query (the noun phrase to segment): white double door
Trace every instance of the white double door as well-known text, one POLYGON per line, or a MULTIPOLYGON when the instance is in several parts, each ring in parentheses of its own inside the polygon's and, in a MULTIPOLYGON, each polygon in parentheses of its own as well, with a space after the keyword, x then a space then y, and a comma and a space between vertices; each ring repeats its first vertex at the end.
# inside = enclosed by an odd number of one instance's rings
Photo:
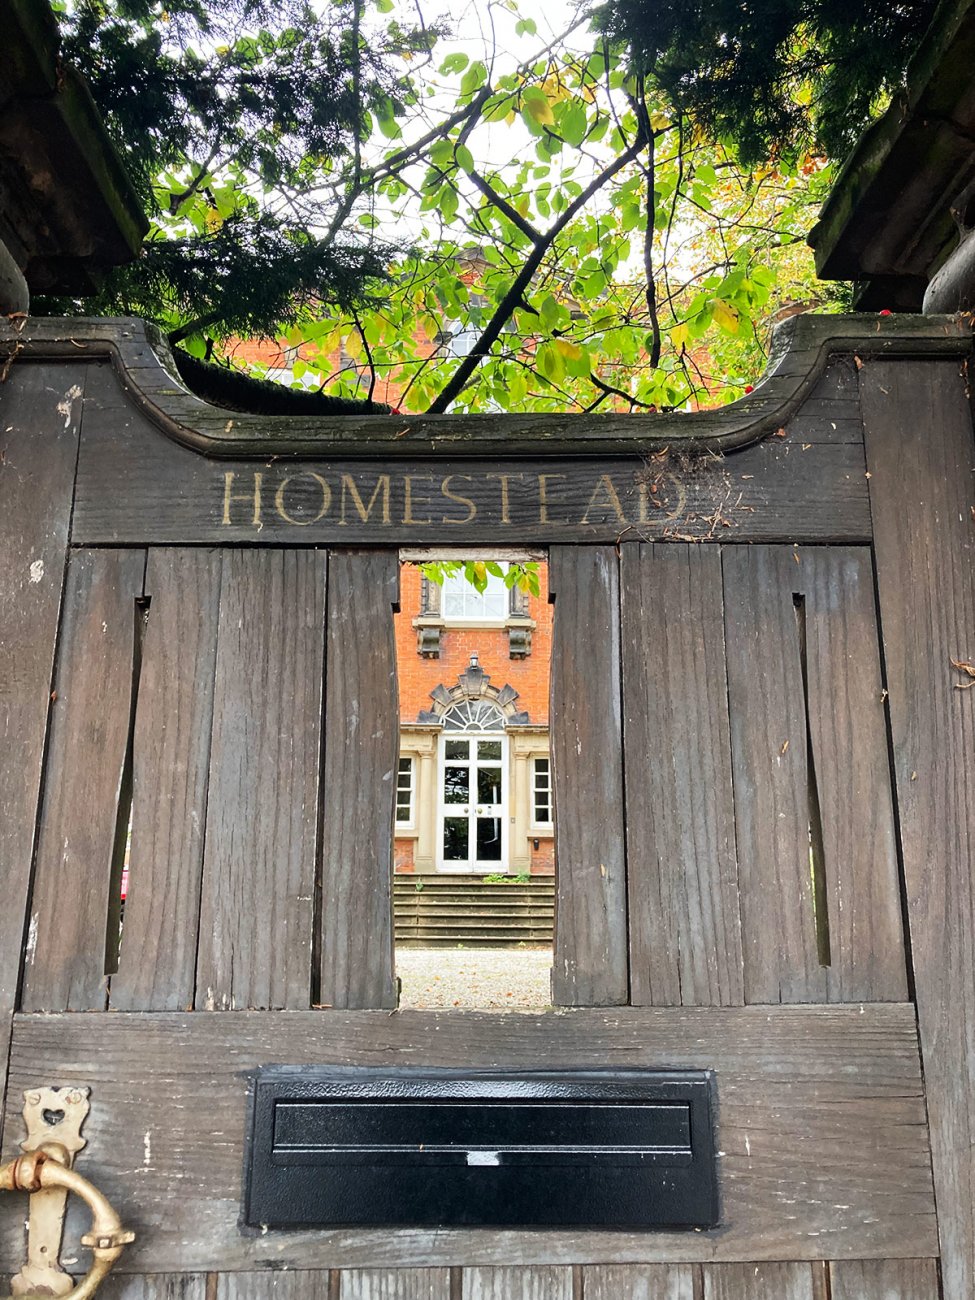
POLYGON ((445 872, 504 872, 508 870, 508 836, 507 795, 508 771, 507 740, 503 733, 470 733, 444 732, 440 738, 439 787, 440 792, 438 869, 445 872))

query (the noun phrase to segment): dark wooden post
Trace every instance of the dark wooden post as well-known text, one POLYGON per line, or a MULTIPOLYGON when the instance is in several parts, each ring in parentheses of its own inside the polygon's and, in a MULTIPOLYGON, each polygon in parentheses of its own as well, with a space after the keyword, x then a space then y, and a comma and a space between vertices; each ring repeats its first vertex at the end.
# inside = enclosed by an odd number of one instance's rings
POLYGON ((950 661, 975 660, 975 450, 965 382, 957 361, 903 363, 866 360, 861 371, 862 404, 875 531, 876 561, 905 882, 941 1241, 944 1300, 969 1300, 975 1291, 975 817, 975 691, 959 690, 970 681, 950 661))
POLYGON ((5 1081, 10 1016, 16 997, 48 717, 51 704, 52 674, 62 592, 85 372, 76 365, 13 366, 4 385, 3 419, 0 428, 0 742, 0 891, 0 1078, 5 1081))
POLYGON ((619 569, 614 547, 552 547, 549 562, 549 589, 555 601, 550 707, 554 799, 557 830, 557 896, 552 1000, 563 1005, 619 1005, 628 1002, 627 925, 621 703, 619 569))
POLYGON ((326 660, 321 927, 321 1003, 336 1008, 395 1007, 391 905, 392 845, 399 732, 393 609, 398 603, 398 555, 387 551, 330 551, 326 660))

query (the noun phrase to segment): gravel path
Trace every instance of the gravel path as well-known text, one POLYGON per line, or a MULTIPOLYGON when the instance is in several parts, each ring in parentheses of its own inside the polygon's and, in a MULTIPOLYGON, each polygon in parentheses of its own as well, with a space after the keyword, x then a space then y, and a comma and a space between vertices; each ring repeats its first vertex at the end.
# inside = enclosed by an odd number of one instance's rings
POLYGON ((415 1009, 455 1008, 538 1010, 550 1005, 551 949, 434 949, 402 948, 396 952, 396 972, 402 980, 401 1007, 415 1009))

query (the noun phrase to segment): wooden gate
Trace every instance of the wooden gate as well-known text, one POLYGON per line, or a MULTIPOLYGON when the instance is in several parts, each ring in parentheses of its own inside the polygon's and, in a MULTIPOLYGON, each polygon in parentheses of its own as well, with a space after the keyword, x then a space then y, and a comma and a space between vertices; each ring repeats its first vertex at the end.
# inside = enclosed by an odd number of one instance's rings
MULTIPOLYGON (((92 1087, 81 1171, 106 1193, 138 1235, 102 1292, 116 1297, 556 1300, 968 1300, 975 1291, 975 885, 975 699, 958 664, 975 653, 974 445, 966 376, 971 334, 946 319, 821 318, 791 321, 763 385, 731 409, 692 416, 261 419, 205 406, 170 377, 138 322, 34 322, 5 345, 17 354, 0 389, 0 1010, 5 1068, 4 1159, 18 1150, 24 1090, 44 1084, 92 1087), (239 1226, 246 1096, 253 1069, 266 1063, 525 1067, 656 1066, 713 1069, 717 1088, 721 1226, 696 1233, 408 1229, 244 1232, 239 1226), (552 1013, 397 1012, 391 940, 391 843, 398 727, 393 627, 400 547, 463 544, 545 547, 555 608, 551 721, 558 867, 552 1013), (129 822, 132 866, 120 943, 118 872, 129 822)), ((13 1272, 24 1258, 23 1202, 0 1202, 3 1265, 13 1272)), ((83 1216, 70 1210, 62 1259, 78 1261, 83 1216)))

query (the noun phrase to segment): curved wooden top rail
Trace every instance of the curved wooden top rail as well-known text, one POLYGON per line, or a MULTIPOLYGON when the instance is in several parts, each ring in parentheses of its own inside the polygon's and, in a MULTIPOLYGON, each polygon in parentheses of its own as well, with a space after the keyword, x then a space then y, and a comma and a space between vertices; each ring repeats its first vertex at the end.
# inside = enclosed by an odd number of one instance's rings
POLYGON ((137 319, 30 318, 22 328, 0 321, 0 357, 15 352, 22 359, 109 357, 131 398, 168 437, 211 458, 323 457, 387 459, 391 456, 511 457, 558 453, 573 456, 625 455, 664 448, 727 451, 757 442, 786 423, 810 391, 832 355, 926 357, 966 356, 972 351, 972 329, 968 318, 921 316, 797 315, 776 328, 767 372, 751 394, 723 408, 690 413, 648 414, 576 414, 388 415, 312 417, 247 415, 210 405, 190 392, 178 377, 168 347, 157 329, 137 319))

